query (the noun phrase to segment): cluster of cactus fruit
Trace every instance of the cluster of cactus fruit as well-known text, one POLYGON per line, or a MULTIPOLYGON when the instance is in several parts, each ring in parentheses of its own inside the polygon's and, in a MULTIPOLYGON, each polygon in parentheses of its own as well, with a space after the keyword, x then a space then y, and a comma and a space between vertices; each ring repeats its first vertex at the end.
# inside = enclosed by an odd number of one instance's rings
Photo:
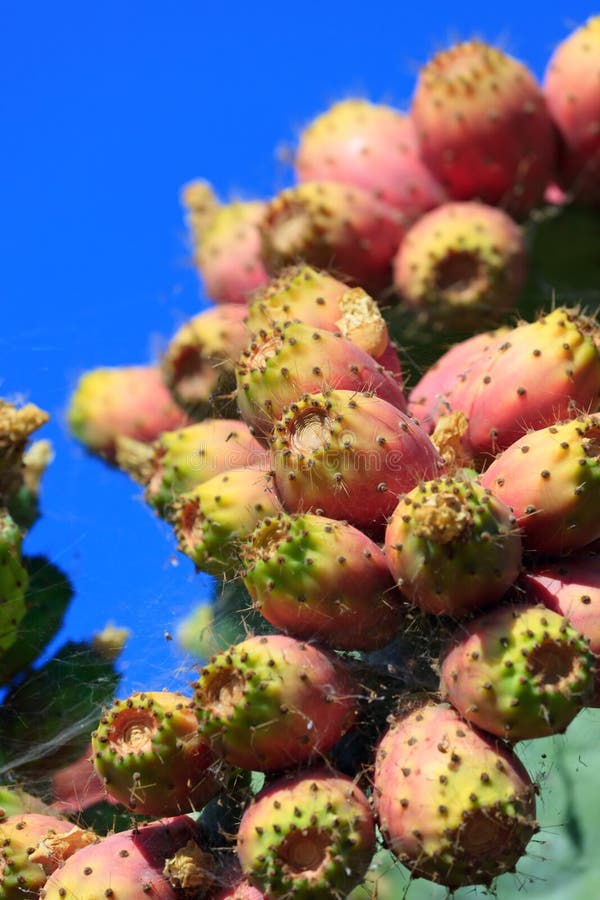
MULTIPOLYGON (((107 705, 91 735, 91 750, 71 779, 98 779, 114 809, 145 820, 106 836, 96 835, 12 792, 15 812, 0 823, 0 896, 128 900, 135 896, 323 900, 360 890, 381 842, 410 874, 449 887, 486 884, 517 866, 536 830, 536 783, 517 756, 515 743, 564 732, 582 708, 600 704, 600 335, 592 307, 548 300, 543 248, 552 246, 553 232, 600 204, 600 16, 572 33, 553 53, 543 88, 523 64, 479 40, 460 44, 436 55, 421 71, 409 114, 357 99, 335 104, 302 132, 295 159, 297 182, 270 201, 218 203, 207 183, 193 182, 183 192, 196 261, 212 306, 182 326, 157 365, 98 370, 83 375, 71 399, 69 426, 86 447, 137 480, 150 507, 171 527, 180 551, 223 585, 211 612, 189 618, 193 644, 211 648, 189 695, 148 689, 107 705)), ((1 527, 2 581, 0 664, 3 668, 28 613, 18 528, 5 513, 1 527)), ((11 454, 0 476, 11 482, 11 454)))

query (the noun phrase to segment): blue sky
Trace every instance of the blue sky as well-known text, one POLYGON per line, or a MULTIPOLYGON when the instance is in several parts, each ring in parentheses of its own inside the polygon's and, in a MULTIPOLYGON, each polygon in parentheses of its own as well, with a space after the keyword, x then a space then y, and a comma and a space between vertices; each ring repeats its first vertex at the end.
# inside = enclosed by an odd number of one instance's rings
POLYGON ((293 145, 301 126, 336 100, 354 94, 407 107, 420 63, 455 40, 478 36, 519 57, 541 76, 554 45, 596 10, 585 3, 541 6, 510 1, 497 4, 306 2, 292 5, 140 0, 47 3, 7 0, 0 9, 0 85, 4 176, 1 181, 1 298, 4 322, 0 335, 2 395, 32 400, 50 411, 54 420, 44 433, 54 441, 57 455, 43 486, 44 517, 27 540, 29 552, 46 552, 70 575, 77 593, 63 634, 82 638, 111 618, 135 630, 125 657, 124 689, 168 687, 181 660, 163 637, 193 605, 209 595, 209 580, 196 576, 188 560, 177 555, 169 532, 144 506, 133 483, 86 456, 65 431, 64 409, 77 377, 89 367, 151 361, 179 325, 206 303, 189 261, 178 194, 182 184, 194 177, 208 177, 223 195, 268 196, 292 180, 280 150, 293 145))

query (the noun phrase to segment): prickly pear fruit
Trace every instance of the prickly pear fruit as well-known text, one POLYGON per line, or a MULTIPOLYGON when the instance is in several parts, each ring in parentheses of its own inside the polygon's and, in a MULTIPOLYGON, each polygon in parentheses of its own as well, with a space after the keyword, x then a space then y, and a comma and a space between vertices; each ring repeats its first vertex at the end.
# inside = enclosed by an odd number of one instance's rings
POLYGON ((94 369, 81 376, 71 397, 68 413, 68 422, 72 433, 90 451, 101 456, 109 462, 114 461, 116 437, 122 435, 143 442, 153 442, 163 431, 181 428, 189 422, 186 414, 175 404, 163 380, 160 369, 155 366, 129 366, 94 369))
POLYGON ((395 348, 390 339, 387 326, 376 301, 360 287, 353 288, 326 272, 317 270, 307 265, 286 267, 274 277, 267 286, 254 294, 248 307, 247 326, 251 334, 287 321, 298 320, 312 327, 340 333, 390 371, 400 375, 400 366, 395 348))
POLYGON ((335 181, 354 186, 370 192, 378 199, 399 210, 411 219, 444 202, 445 192, 421 159, 413 123, 410 117, 389 106, 371 103, 361 99, 348 99, 335 104, 311 122, 301 135, 295 163, 299 181, 335 181))
POLYGON ((498 875, 513 870, 538 826, 535 820, 535 790, 528 774, 514 753, 506 746, 473 728, 452 709, 444 705, 424 704, 395 720, 377 748, 374 784, 374 801, 381 831, 390 849, 412 872, 413 876, 426 878, 453 888, 473 884, 488 884, 498 875))
POLYGON ((401 297, 423 320, 429 321, 439 330, 450 327, 465 331, 488 327, 513 309, 525 280, 526 258, 523 233, 517 224, 502 210, 477 202, 455 202, 444 204, 422 216, 408 231, 394 259, 394 284, 401 297))
POLYGON ((356 392, 367 391, 383 399, 401 411, 406 411, 406 400, 399 380, 376 363, 374 359, 340 335, 306 325, 298 321, 292 321, 254 335, 238 361, 236 373, 239 412, 257 435, 270 436, 275 422, 286 408, 304 394, 325 391, 330 388, 356 392))
POLYGON ((190 699, 174 691, 135 693, 124 701, 116 700, 111 708, 104 714, 92 736, 92 750, 95 769, 102 779, 109 795, 137 813, 154 816, 174 815, 202 808, 222 787, 212 766, 214 759, 209 746, 198 734, 196 717, 190 699))
POLYGON ((263 201, 236 201, 224 205, 219 202, 209 184, 203 181, 193 181, 182 189, 182 202, 187 211, 187 218, 196 264, 200 272, 207 295, 218 303, 245 303, 249 294, 269 279, 263 263, 260 226, 267 206, 263 201))
POLYGON ((352 888, 362 881, 375 851, 375 826, 367 798, 352 780, 329 769, 314 769, 277 780, 259 793, 243 814, 238 831, 237 852, 244 873, 269 896, 280 897, 292 895, 300 900, 329 900, 333 896, 346 896, 352 888))
POLYGON ((385 552, 389 567, 404 596, 424 612, 454 616, 461 616, 499 600, 518 577, 521 566, 521 541, 511 510, 475 480, 456 476, 423 482, 402 497, 388 524, 386 531, 385 552))
POLYGON ((521 582, 529 599, 539 603, 567 618, 572 626, 589 641, 589 646, 596 659, 596 675, 594 696, 591 703, 596 706, 600 705, 600 556, 578 554, 557 562, 535 567, 523 573, 521 582))
POLYGON ((600 202, 600 66, 598 61, 600 50, 600 16, 593 16, 584 25, 572 32, 555 50, 545 75, 544 90, 550 114, 559 131, 560 139, 558 154, 558 174, 562 187, 566 188, 579 204, 599 206, 600 202))
POLYGON ((499 607, 465 624, 451 641, 443 656, 441 667, 441 688, 455 708, 473 724, 493 734, 514 742, 563 732, 574 717, 591 699, 594 683, 595 659, 585 638, 571 626, 566 618, 541 606, 529 605, 499 607))
POLYGON ((232 393, 235 388, 234 364, 249 338, 245 323, 245 305, 223 305, 207 309, 193 317, 180 328, 171 340, 161 362, 163 377, 177 403, 188 412, 193 419, 198 420, 214 415, 235 417, 235 406, 232 393))
POLYGON ((145 824, 130 830, 112 834, 95 844, 77 852, 50 876, 40 894, 41 900, 97 900, 101 897, 112 897, 116 900, 147 900, 149 895, 156 900, 179 900, 183 897, 203 898, 215 883, 216 860, 205 848, 205 837, 200 825, 185 815, 145 824))
POLYGON ((600 520, 598 513, 600 498, 600 415, 589 415, 527 433, 501 453, 481 476, 481 483, 512 509, 523 537, 524 549, 555 555, 583 547, 600 537, 600 520))
POLYGON ((23 900, 37 897, 49 874, 78 849, 96 840, 96 836, 63 819, 40 813, 23 813, 4 818, 0 824, 0 896, 5 900, 23 900))
POLYGON ((384 554, 374 542, 348 523, 310 514, 291 516, 282 512, 278 517, 263 519, 241 548, 240 555, 245 568, 244 581, 255 606, 270 623, 300 638, 318 638, 337 648, 363 650, 375 649, 389 643, 400 629, 403 618, 401 599, 394 586, 384 554))
POLYGON ((573 309, 559 307, 532 323, 525 323, 516 327, 471 365, 464 378, 456 382, 447 399, 452 409, 462 411, 469 421, 468 440, 476 456, 484 457, 506 448, 530 429, 538 429, 564 418, 572 418, 579 412, 588 412, 597 408, 600 391, 600 354, 595 344, 595 323, 573 309))
POLYGON ((475 335, 455 344, 430 367, 412 389, 408 398, 408 410, 413 417, 417 418, 423 427, 430 433, 441 416, 447 414, 450 410, 448 398, 457 383, 468 377, 469 368, 509 333, 509 329, 502 327, 490 332, 475 335))
POLYGON ((378 200, 367 191, 330 181, 304 183, 282 191, 268 206, 263 225, 263 251, 267 267, 271 273, 302 260, 313 266, 329 270, 353 281, 367 290, 377 292, 391 283, 391 261, 404 235, 405 221, 401 213, 378 200))
POLYGON ((525 215, 542 200, 545 188, 552 176, 555 158, 555 134, 542 92, 533 75, 522 63, 482 41, 471 41, 455 45, 433 57, 421 71, 411 109, 419 140, 422 158, 455 200, 477 199, 489 204, 498 205, 517 216, 525 215))
POLYGON ((190 491, 183 494, 173 506, 171 516, 179 542, 179 549, 193 560, 197 567, 212 574, 235 577, 240 567, 238 551, 239 545, 265 516, 276 515, 282 507, 270 475, 263 470, 245 467, 228 471, 212 478, 190 491))
POLYGON ((271 442, 277 486, 286 508, 293 512, 313 511, 337 519, 344 519, 359 527, 381 529, 397 504, 399 495, 411 489, 422 479, 434 478, 440 473, 441 459, 426 433, 418 424, 381 398, 345 391, 332 390, 319 394, 306 395, 290 406, 276 425, 271 442))
POLYGON ((127 440, 117 442, 117 463, 145 487, 145 499, 162 515, 168 515, 168 510, 179 496, 219 474, 234 468, 263 465, 268 468, 266 451, 253 436, 245 423, 238 420, 226 419, 208 419, 178 430, 165 432, 150 446, 127 440))
POLYGON ((272 771, 307 763, 330 749, 353 723, 356 707, 356 687, 344 663, 332 653, 282 634, 250 638, 213 657, 201 671, 195 690, 196 711, 201 735, 209 741, 215 753, 232 764, 249 770, 272 771))

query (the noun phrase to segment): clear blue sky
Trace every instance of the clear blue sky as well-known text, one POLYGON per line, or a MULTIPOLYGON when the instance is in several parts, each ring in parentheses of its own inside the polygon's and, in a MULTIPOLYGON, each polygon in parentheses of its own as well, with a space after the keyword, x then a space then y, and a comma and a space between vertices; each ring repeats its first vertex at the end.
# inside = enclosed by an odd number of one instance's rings
POLYGON ((205 303, 188 259, 177 191, 190 177, 208 177, 222 193, 269 196, 292 179, 277 149, 293 143, 301 126, 333 101, 354 94, 407 107, 419 64, 454 40, 480 36, 526 61, 540 77, 555 43, 597 10, 585 3, 529 4, 511 0, 495 4, 307 2, 301 4, 142 0, 49 3, 5 0, 0 9, 0 89, 2 140, 0 295, 4 320, 0 335, 2 395, 32 400, 52 412, 53 422, 44 433, 54 441, 57 455, 43 486, 44 517, 27 540, 29 552, 46 552, 69 573, 77 591, 64 634, 83 638, 112 618, 135 629, 126 657, 125 689, 167 687, 180 660, 162 637, 193 604, 209 595, 209 581, 194 575, 190 561, 177 555, 168 531, 143 505, 135 485, 86 456, 67 434, 63 419, 68 395, 81 371, 97 366, 151 361, 180 323, 205 303))

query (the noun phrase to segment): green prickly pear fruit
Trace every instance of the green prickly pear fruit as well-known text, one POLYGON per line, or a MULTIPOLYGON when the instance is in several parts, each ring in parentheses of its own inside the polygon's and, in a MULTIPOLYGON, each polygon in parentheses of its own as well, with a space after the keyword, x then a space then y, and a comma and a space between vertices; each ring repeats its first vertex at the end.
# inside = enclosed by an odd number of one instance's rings
POLYGON ((16 642, 19 632, 19 627, 26 613, 25 596, 29 580, 27 571, 22 562, 21 553, 22 533, 8 512, 0 510, 0 669, 2 665, 2 655, 16 642))
POLYGON ((92 750, 95 769, 103 780, 106 790, 113 800, 118 800, 134 812, 154 816, 174 815, 202 808, 221 788, 221 783, 211 768, 214 758, 207 743, 198 735, 197 722, 190 700, 179 693, 162 691, 134 694, 125 700, 116 700, 111 708, 103 715, 97 728, 92 734, 92 750))
POLYGON ((294 896, 300 900, 329 900, 333 896, 344 896, 364 878, 375 851, 375 826, 368 800, 360 788, 350 779, 330 769, 313 769, 277 780, 262 790, 244 812, 238 831, 237 852, 244 874, 270 897, 294 896))
POLYGON ((450 642, 443 655, 441 666, 441 688, 446 697, 467 720, 488 732, 513 742, 563 732, 578 712, 591 701, 594 688, 595 658, 589 648, 589 642, 571 626, 566 618, 542 606, 528 605, 499 607, 463 625, 450 642))
POLYGON ((404 614, 401 598, 394 585, 384 554, 372 540, 348 523, 310 514, 292 516, 282 512, 278 517, 264 519, 241 547, 241 559, 245 566, 244 581, 255 606, 270 623, 300 638, 318 638, 339 649, 372 650, 390 643, 401 628, 404 614))
POLYGON ((461 616, 500 599, 519 575, 522 555, 520 538, 511 510, 476 480, 454 476, 423 482, 402 497, 388 524, 386 531, 386 558, 396 581, 405 596, 424 612, 440 615, 461 616))
POLYGON ((209 741, 216 755, 241 768, 259 771, 272 771, 303 764, 330 750, 352 724, 356 713, 356 686, 344 662, 333 653, 282 634, 250 638, 213 657, 201 671, 195 690, 196 711, 201 735, 209 741))

